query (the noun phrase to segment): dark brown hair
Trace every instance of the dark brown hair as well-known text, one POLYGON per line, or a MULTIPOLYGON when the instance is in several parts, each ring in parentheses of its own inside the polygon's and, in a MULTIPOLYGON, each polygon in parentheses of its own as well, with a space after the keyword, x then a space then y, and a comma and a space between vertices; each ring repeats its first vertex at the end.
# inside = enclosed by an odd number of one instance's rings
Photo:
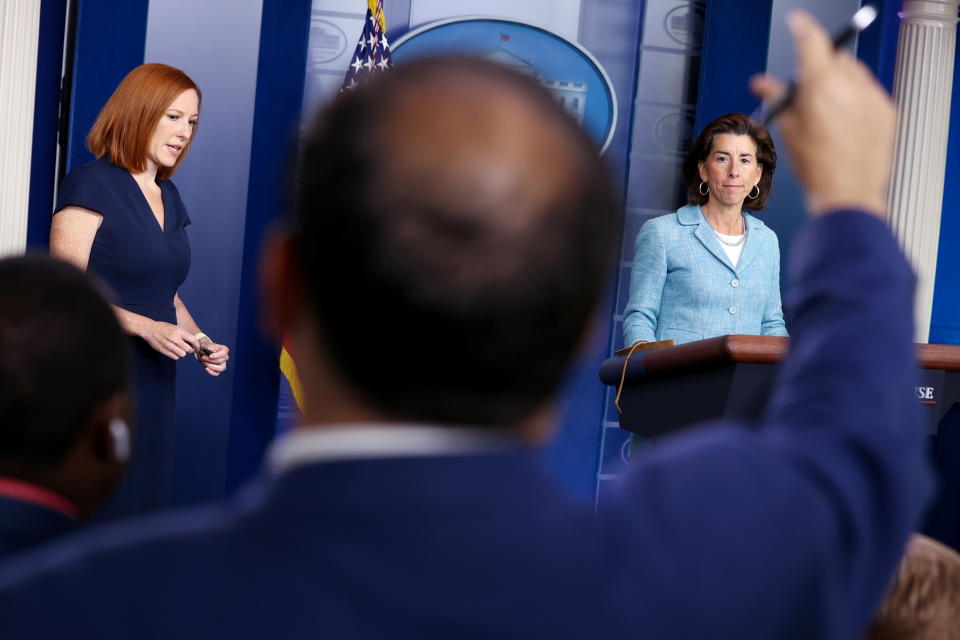
MULTIPOLYGON (((160 119, 177 97, 186 90, 193 89, 197 94, 199 107, 201 96, 199 88, 183 71, 167 65, 156 63, 147 63, 134 68, 121 82, 100 112, 87 137, 87 147, 98 159, 106 155, 111 163, 134 173, 146 171, 147 145, 160 119)), ((192 135, 184 146, 173 167, 158 166, 157 179, 164 180, 173 175, 187 154, 193 139, 192 135)))
POLYGON ((130 385, 127 341, 111 308, 94 279, 65 262, 40 253, 0 260, 0 467, 4 471, 24 465, 57 465, 77 441, 97 406, 115 393, 126 391, 130 385))
POLYGON ((747 198, 743 204, 743 208, 751 210, 760 210, 765 208, 771 188, 772 178, 776 168, 777 155, 772 139, 764 126, 741 113, 730 113, 717 118, 705 126, 687 153, 682 167, 684 180, 687 184, 687 197, 690 204, 703 205, 708 201, 708 195, 701 194, 699 189, 701 181, 699 171, 699 164, 707 159, 713 147, 715 136, 722 134, 749 135, 756 145, 758 162, 762 168, 762 174, 758 184, 759 194, 755 199, 747 198))

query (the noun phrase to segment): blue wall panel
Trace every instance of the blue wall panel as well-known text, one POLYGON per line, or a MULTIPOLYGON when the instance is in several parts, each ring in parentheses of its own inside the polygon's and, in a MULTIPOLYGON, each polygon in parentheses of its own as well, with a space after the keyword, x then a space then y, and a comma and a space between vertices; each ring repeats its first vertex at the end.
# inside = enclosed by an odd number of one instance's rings
POLYGON ((856 51, 857 57, 871 69, 888 92, 892 92, 900 21, 898 11, 902 6, 904 0, 872 0, 872 4, 878 7, 879 13, 876 23, 866 30, 859 36, 856 51))
POLYGON ((177 363, 177 400, 171 497, 175 505, 222 498, 224 492, 231 423, 231 401, 238 355, 236 342, 245 235, 248 183, 252 138, 255 125, 254 104, 258 70, 257 44, 261 31, 262 0, 150 0, 144 61, 165 63, 180 68, 200 86, 203 95, 199 126, 191 152, 173 178, 193 220, 188 230, 192 251, 191 270, 179 293, 200 327, 213 339, 232 348, 227 373, 213 379, 190 357, 177 363))
POLYGON ((264 234, 270 224, 284 215, 289 208, 284 198, 285 176, 295 147, 298 121, 302 102, 311 6, 310 0, 289 0, 283 3, 265 2, 261 22, 258 77, 256 87, 253 147, 256 151, 251 158, 242 267, 240 274, 240 295, 234 365, 234 384, 227 478, 228 491, 240 485, 259 469, 264 449, 275 434, 279 377, 278 366, 278 347, 264 340, 258 329, 257 263, 264 234))
POLYGON ((125 0, 119 3, 112 0, 79 0, 73 71, 73 89, 70 106, 70 116, 66 170, 90 161, 94 157, 86 150, 86 136, 101 109, 125 75, 134 67, 143 63, 148 7, 148 0, 125 0))
POLYGON ((960 165, 960 63, 954 66, 953 87, 944 190, 934 297, 929 341, 933 343, 960 344, 960 252, 957 248, 960 243, 960 193, 957 185, 956 170, 960 165))
MULTIPOLYGON (((947 159, 934 298, 929 342, 933 343, 960 344, 960 252, 957 248, 960 243, 960 193, 955 176, 960 162, 960 64, 955 64, 954 71, 947 159)), ((960 550, 960 408, 955 405, 941 422, 938 434, 932 439, 931 448, 939 485, 936 502, 931 507, 923 532, 955 548, 960 550)))
POLYGON ((48 244, 57 166, 60 94, 66 24, 67 0, 42 0, 41 5, 36 79, 27 236, 26 241, 29 248, 46 249, 48 244))
POLYGON ((734 112, 751 114, 760 103, 749 90, 749 77, 766 70, 772 6, 772 0, 765 0, 751 3, 749 12, 745 15, 742 0, 710 0, 706 5, 706 10, 699 81, 700 85, 694 130, 699 133, 705 125, 723 114, 734 112))
MULTIPOLYGON (((770 133, 778 150, 778 166, 774 181, 768 208, 762 215, 765 222, 778 234, 781 250, 781 287, 785 302, 789 323, 789 287, 788 276, 794 236, 806 220, 805 196, 791 164, 778 129, 774 123, 770 133)), ((814 16, 831 32, 847 22, 849 18, 860 6, 860 0, 774 0, 770 24, 770 40, 767 59, 767 72, 783 79, 791 78, 795 71, 792 39, 785 23, 786 14, 792 9, 803 8, 814 16)))

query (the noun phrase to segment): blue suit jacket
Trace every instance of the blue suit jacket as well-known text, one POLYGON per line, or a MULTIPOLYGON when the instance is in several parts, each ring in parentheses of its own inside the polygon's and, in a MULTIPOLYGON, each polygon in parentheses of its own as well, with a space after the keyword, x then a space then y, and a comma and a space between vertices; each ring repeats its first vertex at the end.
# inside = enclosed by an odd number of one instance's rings
POLYGON ((534 452, 318 463, 290 471, 234 504, 152 517, 88 533, 0 569, 0 638, 573 638, 850 639, 870 617, 919 515, 929 486, 923 454, 924 432, 909 393, 915 374, 911 308, 913 277, 887 227, 862 213, 840 212, 812 224, 813 242, 798 247, 795 338, 762 423, 756 428, 728 422, 686 432, 650 447, 623 481, 618 494, 595 514, 592 505, 571 501, 537 468, 534 452))
POLYGON ((78 527, 78 521, 64 514, 37 504, 5 496, 0 496, 0 560, 7 557, 66 534, 78 527))
POLYGON ((675 213, 651 219, 643 225, 635 240, 635 254, 631 274, 629 299, 624 312, 624 345, 629 346, 639 340, 650 341, 673 338, 678 344, 722 335, 736 334, 787 336, 780 296, 780 252, 776 234, 761 221, 747 213, 743 213, 747 234, 737 266, 733 266, 698 205, 686 205, 675 213))

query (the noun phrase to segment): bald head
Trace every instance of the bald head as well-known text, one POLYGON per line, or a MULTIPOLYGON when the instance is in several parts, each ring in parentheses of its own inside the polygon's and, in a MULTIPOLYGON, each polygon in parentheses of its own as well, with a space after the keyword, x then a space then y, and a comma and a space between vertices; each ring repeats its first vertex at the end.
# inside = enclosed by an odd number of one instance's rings
POLYGON ((594 145, 548 93, 529 78, 484 61, 460 58, 423 61, 400 67, 336 101, 319 118, 305 149, 301 178, 298 244, 300 261, 319 323, 319 336, 336 369, 373 407, 397 419, 508 426, 537 410, 554 391, 575 349, 613 258, 620 225, 618 207, 594 145))
POLYGON ((576 196, 577 175, 596 164, 596 150, 584 142, 579 131, 571 128, 569 119, 538 86, 532 92, 525 77, 519 85, 505 82, 503 77, 455 73, 451 70, 418 77, 400 90, 391 109, 377 121, 384 158, 375 183, 381 206, 392 213, 388 223, 395 224, 393 240, 424 261, 437 260, 435 264, 424 264, 432 280, 442 276, 455 291, 459 286, 473 294, 477 288, 492 293, 501 288, 504 280, 531 266, 534 252, 558 250, 556 245, 534 242, 551 224, 556 211, 564 201, 576 196))

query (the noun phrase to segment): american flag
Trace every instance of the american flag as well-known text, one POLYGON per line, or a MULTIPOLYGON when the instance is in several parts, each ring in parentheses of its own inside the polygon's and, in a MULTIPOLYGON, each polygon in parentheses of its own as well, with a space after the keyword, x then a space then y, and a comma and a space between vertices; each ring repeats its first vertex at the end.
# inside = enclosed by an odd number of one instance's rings
POLYGON ((340 91, 350 90, 361 84, 372 75, 389 69, 392 65, 389 44, 386 37, 386 26, 382 8, 383 0, 368 0, 368 5, 364 26, 340 91))
MULTIPOLYGON (((364 26, 340 92, 350 90, 361 84, 372 75, 389 69, 392 65, 389 46, 386 36, 386 27, 381 0, 369 0, 364 26)), ((302 389, 296 369, 295 362, 288 349, 285 340, 280 359, 280 369, 288 381, 297 406, 302 412, 302 389)))

